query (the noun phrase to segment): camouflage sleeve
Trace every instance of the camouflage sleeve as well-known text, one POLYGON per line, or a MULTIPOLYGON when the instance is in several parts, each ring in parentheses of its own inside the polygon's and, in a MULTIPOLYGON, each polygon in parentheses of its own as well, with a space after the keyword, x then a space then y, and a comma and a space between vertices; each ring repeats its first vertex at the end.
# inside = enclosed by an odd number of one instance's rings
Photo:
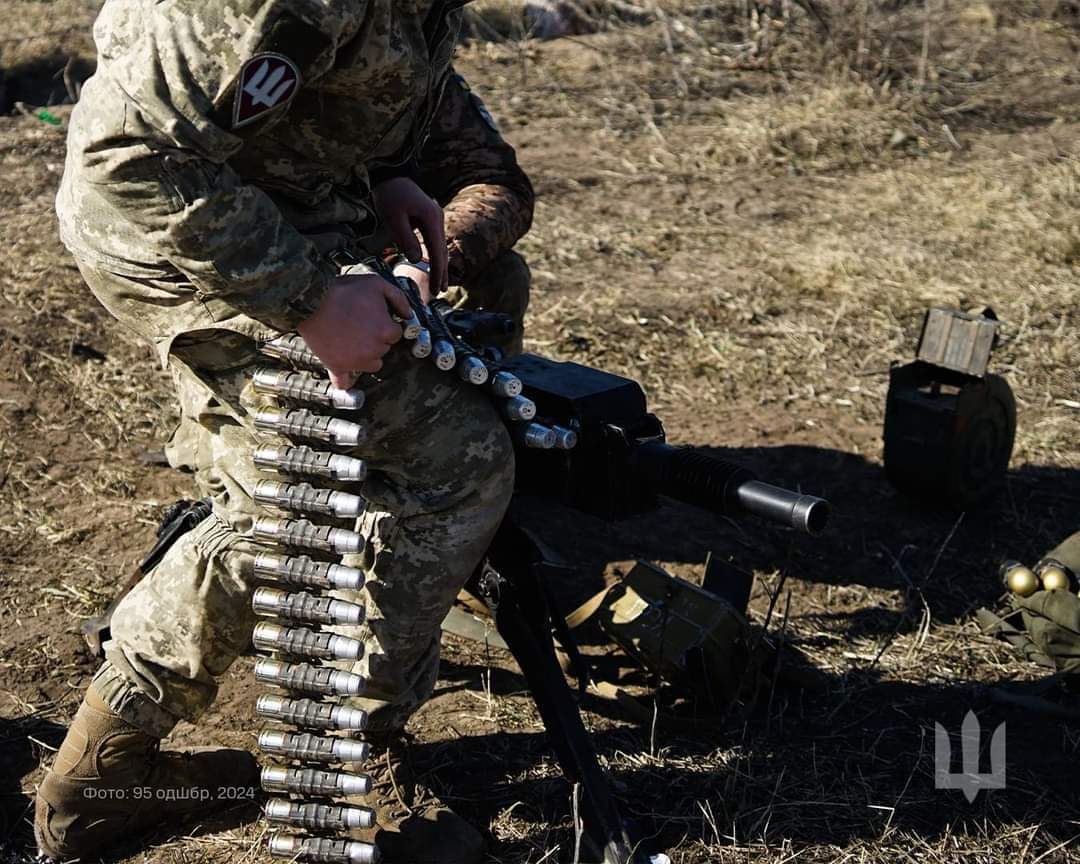
POLYGON ((530 181, 518 164, 514 149, 503 139, 487 109, 461 76, 453 74, 448 82, 420 157, 419 184, 444 207, 451 284, 466 284, 498 256, 511 248, 529 229, 533 216, 534 194, 530 181))
POLYGON ((299 87, 331 67, 338 42, 365 4, 324 3, 319 0, 167 0, 153 3, 115 0, 107 4, 95 27, 100 73, 108 76, 123 94, 123 133, 98 149, 92 179, 112 210, 144 234, 164 258, 185 274, 203 297, 214 297, 272 327, 290 330, 315 310, 332 276, 314 245, 290 224, 263 190, 246 183, 226 162, 241 148, 244 137, 282 119, 299 87))

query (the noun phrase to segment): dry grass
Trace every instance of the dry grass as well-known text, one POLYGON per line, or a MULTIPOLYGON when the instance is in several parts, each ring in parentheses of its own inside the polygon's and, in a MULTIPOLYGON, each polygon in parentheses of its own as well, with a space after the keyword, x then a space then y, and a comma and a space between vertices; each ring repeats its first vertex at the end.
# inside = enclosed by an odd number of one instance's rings
MULTIPOLYGON (((681 575, 700 577, 704 549, 721 547, 759 571, 751 611, 760 626, 772 597, 792 597, 782 636, 820 670, 828 687, 805 693, 778 685, 763 705, 743 707, 705 733, 664 725, 654 731, 594 701, 586 717, 631 813, 643 818, 677 862, 1054 862, 1075 860, 1077 725, 993 704, 994 685, 1039 676, 971 624, 971 610, 998 598, 992 565, 1005 554, 1031 558, 1075 526, 1080 494, 1080 374, 1077 199, 1080 182, 1076 5, 1065 1, 817 0, 828 30, 795 2, 649 3, 647 24, 593 9, 593 33, 539 43, 501 0, 479 6, 489 31, 463 49, 460 64, 515 142, 540 194, 534 231, 521 243, 536 276, 529 335, 533 349, 638 377, 675 439, 724 446, 783 480, 831 495, 840 509, 831 538, 811 544, 751 525, 723 531, 689 512, 595 531, 624 552, 665 560, 681 575), (1020 424, 1009 489, 999 506, 958 518, 907 504, 889 492, 879 471, 882 412, 889 362, 911 356, 922 312, 929 304, 992 305, 1006 324, 993 362, 1018 394, 1020 424), (981 796, 973 806, 933 788, 933 723, 954 727, 970 705, 989 723, 1009 720, 1009 790, 981 796)), ((62 133, 27 116, 0 120, 0 291, 4 328, 0 338, 0 645, 0 709, 1 745, 68 718, 91 665, 79 654, 74 625, 142 551, 156 505, 184 490, 183 480, 137 462, 135 453, 164 439, 172 417, 167 376, 89 298, 54 237, 50 202, 63 156, 62 133)), ((426 752, 450 798, 491 829, 493 861, 565 861, 573 840, 565 789, 543 745, 539 722, 511 662, 450 641, 447 665, 468 692, 458 699, 448 683, 421 718, 426 752)), ((6 69, 43 55, 84 52, 89 2, 47 7, 64 30, 40 26, 41 3, 13 3, 13 37, 46 34, 45 41, 0 42, 6 69)), ((140 861, 261 861, 252 825, 159 845, 140 861)), ((247 661, 227 676, 219 719, 182 739, 243 741, 247 661)), ((17 774, 28 791, 47 748, 34 744, 17 774)))

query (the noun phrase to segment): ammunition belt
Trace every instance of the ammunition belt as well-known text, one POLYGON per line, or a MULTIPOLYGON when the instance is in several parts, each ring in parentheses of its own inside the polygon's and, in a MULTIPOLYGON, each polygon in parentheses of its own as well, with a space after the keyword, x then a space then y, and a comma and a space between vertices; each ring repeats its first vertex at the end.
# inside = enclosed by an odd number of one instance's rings
POLYGON ((351 795, 367 794, 371 779, 352 770, 367 758, 370 747, 357 737, 367 725, 367 713, 340 702, 365 691, 363 677, 326 664, 335 660, 356 661, 363 653, 363 642, 320 629, 332 625, 357 625, 363 621, 364 606, 324 594, 332 590, 360 591, 365 581, 361 570, 341 564, 341 556, 361 552, 365 539, 351 529, 322 523, 317 520, 356 520, 366 507, 358 488, 367 476, 363 461, 332 449, 356 447, 367 435, 362 423, 321 412, 356 415, 364 406, 363 391, 334 389, 315 357, 297 334, 288 334, 262 347, 262 354, 289 367, 262 366, 254 371, 252 385, 257 392, 278 397, 279 407, 257 413, 255 427, 280 439, 258 447, 253 456, 256 467, 273 475, 256 483, 254 501, 271 512, 254 520, 253 535, 271 549, 256 556, 254 574, 261 583, 252 596, 253 609, 260 619, 253 632, 255 650, 267 654, 256 662, 255 680, 276 689, 257 698, 256 715, 275 724, 260 731, 258 746, 273 762, 264 763, 260 785, 271 795, 264 807, 265 818, 276 830, 267 841, 272 856, 328 864, 373 864, 380 857, 374 845, 332 835, 374 825, 374 811, 336 800, 351 795), (349 486, 350 490, 319 488, 320 481, 349 486))
MULTIPOLYGON (((380 858, 376 846, 350 839, 347 832, 374 825, 373 811, 337 800, 369 791, 370 778, 343 767, 362 765, 370 749, 360 737, 368 721, 365 712, 342 702, 365 691, 362 676, 334 667, 334 661, 356 661, 363 655, 363 642, 322 628, 363 623, 364 606, 323 592, 363 589, 364 573, 342 563, 341 556, 361 553, 366 539, 356 531, 319 520, 357 520, 366 506, 359 489, 367 474, 363 461, 335 449, 351 449, 366 440, 366 429, 358 416, 365 404, 362 390, 333 388, 317 358, 298 334, 287 334, 260 347, 263 356, 286 366, 267 365, 254 370, 252 384, 257 392, 278 398, 279 406, 258 412, 254 419, 257 430, 276 436, 255 449, 254 464, 269 474, 253 490, 256 503, 270 512, 255 519, 253 534, 269 549, 256 557, 253 608, 260 619, 253 632, 254 647, 265 655, 256 662, 255 680, 276 689, 257 698, 257 716, 278 724, 259 733, 259 748, 272 760, 261 771, 261 785, 271 794, 263 813, 275 830, 267 843, 272 856, 330 864, 372 864, 380 858), (349 489, 319 487, 321 481, 349 489)), ((448 326, 446 305, 424 305, 411 281, 397 279, 413 311, 401 324, 413 356, 488 392, 519 443, 541 449, 571 449, 576 443, 575 431, 537 422, 537 406, 522 393, 522 381, 500 368, 497 353, 472 347, 448 326)))

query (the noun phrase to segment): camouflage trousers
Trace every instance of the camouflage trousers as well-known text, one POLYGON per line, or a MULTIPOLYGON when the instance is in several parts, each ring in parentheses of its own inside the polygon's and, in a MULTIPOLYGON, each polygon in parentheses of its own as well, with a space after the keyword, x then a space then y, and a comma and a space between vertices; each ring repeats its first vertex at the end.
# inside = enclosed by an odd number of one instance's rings
MULTIPOLYGON (((361 414, 339 415, 367 426, 367 441, 347 453, 367 461, 369 475, 360 491, 369 504, 354 528, 368 540, 364 553, 343 562, 364 570, 367 581, 364 591, 332 593, 366 607, 362 626, 332 628, 365 642, 364 657, 347 668, 367 678, 368 690, 354 705, 369 711, 372 730, 399 729, 432 692, 437 677, 441 621, 488 546, 508 505, 513 483, 513 450, 504 426, 487 396, 426 362, 416 361, 400 343, 392 350, 377 377, 363 380, 367 401, 361 414)), ((212 497, 213 513, 172 547, 161 562, 115 609, 104 663, 93 684, 112 709, 150 734, 164 737, 179 719, 196 721, 216 697, 217 679, 249 645, 255 620, 251 609, 254 555, 266 548, 251 537, 257 509, 252 497, 255 483, 265 477, 253 465, 252 452, 258 442, 251 419, 256 410, 276 404, 250 387, 251 369, 263 364, 254 341, 234 332, 216 330, 177 339, 169 358, 183 417, 167 451, 172 465, 193 470, 200 495, 212 497)), ((527 302, 528 269, 512 252, 493 264, 519 280, 500 279, 496 288, 458 294, 458 302, 514 313, 527 302)), ((129 278, 82 267, 91 289, 129 278)))

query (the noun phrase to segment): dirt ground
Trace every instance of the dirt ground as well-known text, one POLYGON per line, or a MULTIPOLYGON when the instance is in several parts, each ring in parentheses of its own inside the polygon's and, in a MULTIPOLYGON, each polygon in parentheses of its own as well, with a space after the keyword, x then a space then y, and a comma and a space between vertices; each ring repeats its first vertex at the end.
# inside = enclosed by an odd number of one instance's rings
MULTIPOLYGON (((757 470, 763 478, 830 498, 835 514, 828 534, 813 539, 751 521, 737 523, 673 505, 618 525, 552 512, 551 539, 589 575, 560 598, 567 611, 589 592, 610 562, 645 557, 697 581, 710 549, 757 573, 750 615, 769 635, 818 669, 814 687, 776 681, 766 700, 719 717, 648 724, 593 696, 584 702, 586 720, 629 816, 677 864, 708 862, 1054 862, 1078 860, 1080 714, 1055 716, 1002 701, 1000 685, 1042 674, 977 629, 971 613, 1002 598, 995 568, 1006 556, 1032 562, 1080 522, 1080 235, 1076 206, 1080 192, 1080 17, 1076 3, 1053 0, 817 0, 828 30, 795 2, 660 3, 633 24, 599 14, 597 31, 540 42, 497 19, 505 38, 464 45, 458 63, 514 143, 539 192, 534 229, 521 244, 535 277, 526 347, 541 354, 588 363, 640 379, 674 441, 706 445, 757 470), (883 476, 881 433, 890 361, 912 357, 925 308, 992 306, 1004 323, 992 365, 1015 389, 1020 424, 1005 493, 963 515, 901 498, 883 476), (987 729, 1007 723, 1007 788, 965 797, 934 786, 934 723, 955 731, 971 709, 987 729)), ((161 507, 190 492, 187 479, 154 462, 175 418, 166 372, 94 302, 57 238, 51 204, 63 163, 68 94, 91 67, 93 0, 3 0, 7 28, 0 44, 0 344, 0 863, 28 856, 31 797, 94 668, 76 632, 79 620, 100 608, 148 546, 161 507), (57 125, 34 115, 46 103, 57 125)), ((573 843, 568 797, 520 673, 504 653, 447 636, 439 691, 413 722, 422 759, 439 790, 489 835, 492 862, 570 861, 573 843)), ((158 864, 265 860, 255 814, 242 810, 122 858, 158 864)), ((242 658, 224 678, 219 701, 203 723, 174 732, 176 743, 254 746, 252 658, 242 658)))

